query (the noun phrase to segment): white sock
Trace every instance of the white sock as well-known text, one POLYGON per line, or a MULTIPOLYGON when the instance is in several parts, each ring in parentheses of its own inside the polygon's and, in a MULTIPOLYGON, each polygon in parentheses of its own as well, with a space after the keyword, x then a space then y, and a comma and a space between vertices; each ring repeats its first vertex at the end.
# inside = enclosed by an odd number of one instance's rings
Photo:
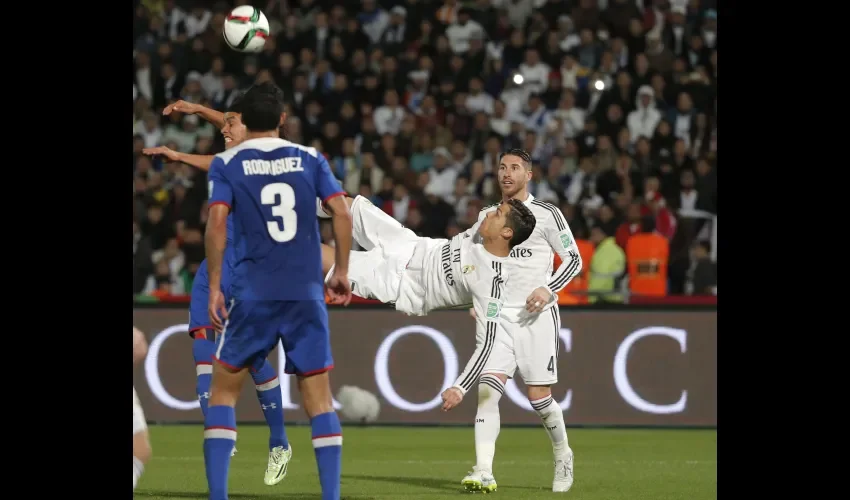
POLYGON ((134 490, 144 470, 144 465, 139 459, 134 456, 133 459, 133 488, 134 490))
POLYGON ((550 394, 543 398, 536 400, 530 401, 531 405, 540 417, 543 423, 545 429, 551 440, 555 457, 559 457, 566 453, 569 446, 563 416, 563 412, 557 402, 555 402, 550 394))
POLYGON ((476 466, 478 470, 484 470, 492 472, 496 441, 500 432, 500 415, 498 405, 504 391, 504 386, 497 376, 486 374, 480 377, 478 388, 478 408, 475 423, 476 466))

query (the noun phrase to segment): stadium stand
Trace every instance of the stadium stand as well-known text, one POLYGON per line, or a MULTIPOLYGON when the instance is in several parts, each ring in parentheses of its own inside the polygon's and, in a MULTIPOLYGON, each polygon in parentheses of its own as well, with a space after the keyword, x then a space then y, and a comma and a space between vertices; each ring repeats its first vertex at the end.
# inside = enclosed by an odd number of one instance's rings
POLYGON ((268 15, 273 35, 261 53, 245 55, 226 48, 221 32, 226 12, 248 2, 135 1, 134 40, 134 296, 143 300, 168 300, 185 295, 204 255, 203 240, 207 198, 205 173, 187 165, 142 155, 142 148, 163 145, 182 152, 212 155, 225 147, 218 131, 195 116, 162 115, 162 109, 179 98, 223 111, 238 93, 256 82, 272 79, 283 89, 288 101, 287 138, 322 150, 347 192, 366 196, 403 224, 424 236, 451 236, 475 223, 479 209, 499 198, 495 177, 499 150, 519 146, 531 151, 534 163, 530 193, 559 206, 589 256, 582 278, 561 294, 561 304, 587 303, 587 293, 600 293, 599 300, 613 300, 633 282, 654 295, 716 295, 717 149, 717 14, 714 0, 541 0, 271 1, 254 3, 268 15), (628 256, 647 254, 645 240, 665 247, 648 253, 662 258, 629 262, 621 280, 601 279, 620 248, 628 256), (651 232, 659 237, 631 242, 633 235, 651 232))

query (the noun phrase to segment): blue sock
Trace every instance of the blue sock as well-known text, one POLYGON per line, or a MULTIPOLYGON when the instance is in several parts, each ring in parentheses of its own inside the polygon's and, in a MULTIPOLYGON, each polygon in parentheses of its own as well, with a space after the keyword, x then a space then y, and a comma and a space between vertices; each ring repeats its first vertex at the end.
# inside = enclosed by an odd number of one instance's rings
POLYGON ((210 495, 209 500, 227 500, 228 475, 231 453, 236 443, 236 426, 235 411, 233 407, 225 406, 213 406, 208 408, 205 420, 204 441, 203 449, 204 453, 206 474, 210 495))
POLYGON ((332 411, 315 416, 311 419, 312 435, 312 441, 316 458, 322 492, 322 500, 340 500, 341 455, 342 437, 340 422, 336 413, 332 411))
POLYGON ((212 359, 215 352, 215 342, 202 338, 195 338, 193 342, 193 356, 195 364, 197 377, 196 386, 196 393, 201 406, 202 413, 206 418, 209 399, 209 390, 211 382, 212 370, 212 359))
POLYGON ((269 444, 269 450, 279 446, 288 449, 289 445, 284 426, 284 412, 282 406, 282 394, 277 373, 267 360, 263 360, 262 366, 256 371, 250 371, 255 384, 258 398, 270 431, 269 444))

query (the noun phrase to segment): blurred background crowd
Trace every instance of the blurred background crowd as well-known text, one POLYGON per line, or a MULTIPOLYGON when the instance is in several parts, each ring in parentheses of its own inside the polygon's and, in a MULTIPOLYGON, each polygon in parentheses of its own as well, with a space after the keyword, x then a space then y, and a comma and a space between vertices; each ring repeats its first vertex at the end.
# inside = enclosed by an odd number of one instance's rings
MULTIPOLYGON (((364 195, 406 226, 423 236, 449 237, 475 223, 480 208, 500 198, 496 177, 500 151, 516 146, 530 151, 534 162, 530 193, 561 208, 576 238, 625 250, 631 235, 653 232, 669 242, 668 294, 707 294, 716 284, 717 138, 717 16, 715 0, 357 0, 346 1, 288 0, 217 2, 208 1, 136 0, 134 26, 134 294, 156 296, 189 294, 192 278, 204 256, 203 241, 207 192, 205 173, 183 164, 141 154, 143 148, 163 145, 185 153, 214 154, 225 149, 220 133, 195 115, 161 115, 166 105, 180 99, 224 111, 237 95, 256 82, 274 80, 287 98, 286 139, 313 146, 324 153, 347 193, 364 195), (223 22, 229 9, 250 3, 268 15, 272 33, 261 53, 245 55, 228 49, 222 37, 223 22)), ((330 239, 330 227, 323 227, 323 238, 330 239)))

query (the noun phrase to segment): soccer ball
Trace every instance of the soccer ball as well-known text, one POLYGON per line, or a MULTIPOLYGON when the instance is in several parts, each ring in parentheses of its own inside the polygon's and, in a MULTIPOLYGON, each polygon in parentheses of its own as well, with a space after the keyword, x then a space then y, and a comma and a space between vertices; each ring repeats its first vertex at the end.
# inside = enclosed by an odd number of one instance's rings
POLYGON ((380 403, 377 397, 370 392, 358 387, 352 386, 342 386, 338 392, 337 399, 342 406, 341 412, 345 418, 363 423, 370 423, 376 420, 380 412, 380 403))
POLYGON ((269 34, 269 23, 264 13, 255 7, 247 6, 241 6, 232 10, 227 17, 224 24, 223 33, 224 40, 230 48, 240 52, 258 52, 262 49, 269 34))

